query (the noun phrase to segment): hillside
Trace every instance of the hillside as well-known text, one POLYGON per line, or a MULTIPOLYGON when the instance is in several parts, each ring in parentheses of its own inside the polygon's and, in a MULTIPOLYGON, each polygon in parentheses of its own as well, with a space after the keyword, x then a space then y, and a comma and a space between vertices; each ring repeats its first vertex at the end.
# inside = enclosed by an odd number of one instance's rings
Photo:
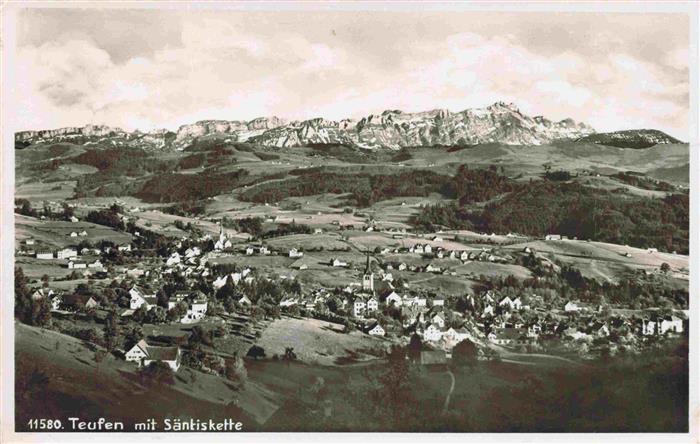
POLYGON ((583 142, 594 143, 602 145, 624 148, 642 149, 651 147, 658 144, 676 144, 682 142, 660 131, 651 129, 641 129, 637 130, 629 130, 604 133, 598 133, 587 135, 577 139, 578 142, 583 142))

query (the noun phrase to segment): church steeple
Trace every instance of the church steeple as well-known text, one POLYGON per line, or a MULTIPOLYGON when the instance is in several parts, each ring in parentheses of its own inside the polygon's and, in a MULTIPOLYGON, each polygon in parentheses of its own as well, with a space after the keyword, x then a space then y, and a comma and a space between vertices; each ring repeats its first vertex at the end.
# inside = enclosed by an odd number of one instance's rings
POLYGON ((364 291, 368 291, 374 293, 374 278, 373 273, 370 266, 370 258, 369 253, 367 253, 366 264, 365 270, 363 276, 362 287, 364 291))

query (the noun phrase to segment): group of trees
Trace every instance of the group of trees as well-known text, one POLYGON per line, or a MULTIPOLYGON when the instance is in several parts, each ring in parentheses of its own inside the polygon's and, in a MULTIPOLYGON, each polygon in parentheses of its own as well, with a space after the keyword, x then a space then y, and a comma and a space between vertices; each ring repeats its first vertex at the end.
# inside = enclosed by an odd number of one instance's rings
POLYGON ((534 181, 528 184, 519 186, 499 200, 490 203, 483 208, 470 210, 464 206, 454 204, 426 206, 411 220, 418 228, 431 229, 436 226, 502 233, 512 232, 541 237, 552 232, 573 237, 630 245, 643 248, 650 247, 687 254, 689 250, 689 196, 685 194, 673 194, 661 199, 628 196, 583 186, 577 183, 534 181))
POLYGON ((15 302, 14 311, 15 317, 20 321, 28 325, 45 326, 51 324, 51 305, 47 296, 40 298, 32 298, 33 291, 28 287, 28 280, 25 275, 22 268, 16 267, 14 271, 15 302))

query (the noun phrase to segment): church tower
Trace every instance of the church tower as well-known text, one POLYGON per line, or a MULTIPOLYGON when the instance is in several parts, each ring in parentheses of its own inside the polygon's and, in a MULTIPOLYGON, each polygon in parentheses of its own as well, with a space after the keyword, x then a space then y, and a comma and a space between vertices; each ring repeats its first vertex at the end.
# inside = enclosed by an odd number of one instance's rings
POLYGON ((366 265, 363 276, 362 287, 363 291, 366 291, 374 293, 374 276, 370 266, 370 257, 368 252, 366 261, 366 265))

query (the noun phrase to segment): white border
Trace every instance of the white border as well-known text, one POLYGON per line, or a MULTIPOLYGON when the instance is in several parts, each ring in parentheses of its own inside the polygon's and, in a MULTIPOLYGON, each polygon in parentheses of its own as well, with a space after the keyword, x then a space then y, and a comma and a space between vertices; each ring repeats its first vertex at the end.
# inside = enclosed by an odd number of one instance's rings
MULTIPOLYGON (((367 433, 342 433, 331 435, 317 433, 187 434, 152 433, 88 434, 70 433, 56 434, 14 433, 14 318, 13 314, 14 294, 12 288, 14 256, 14 217, 13 213, 14 189, 14 131, 12 114, 21 98, 15 97, 11 82, 15 48, 16 12, 18 8, 54 8, 77 7, 81 8, 186 9, 225 9, 255 11, 275 10, 288 11, 322 10, 345 11, 464 11, 646 13, 684 13, 690 16, 690 180, 691 190, 700 189, 698 142, 698 78, 698 2, 612 2, 590 1, 568 2, 560 1, 538 2, 330 2, 222 2, 218 1, 186 2, 167 2, 108 1, 103 2, 77 1, 54 2, 46 1, 4 1, 2 5, 2 88, 0 92, 2 143, 0 150, 0 288, 2 296, 0 300, 1 331, 0 358, 2 365, 0 372, 0 442, 84 442, 98 438, 100 442, 164 441, 250 442, 309 441, 323 442, 330 439, 341 442, 367 441, 379 439, 401 440, 408 439, 453 442, 594 442, 700 443, 699 433, 700 423, 698 341, 700 337, 700 303, 694 296, 700 294, 699 268, 700 256, 694 253, 690 258, 690 376, 690 432, 686 434, 538 434, 454 434, 392 433, 379 435, 367 433)), ((693 228, 700 215, 700 203, 696 194, 691 191, 691 229, 690 250, 695 253, 700 245, 700 230, 693 228)))

